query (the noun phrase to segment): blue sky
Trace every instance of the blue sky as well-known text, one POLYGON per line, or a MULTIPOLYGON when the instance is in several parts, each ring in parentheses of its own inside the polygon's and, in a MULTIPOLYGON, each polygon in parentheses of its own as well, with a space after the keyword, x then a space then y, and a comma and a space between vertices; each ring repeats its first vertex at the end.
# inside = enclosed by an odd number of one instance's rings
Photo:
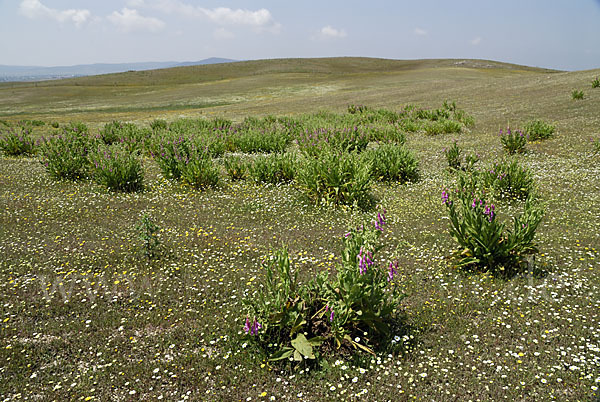
POLYGON ((0 64, 21 65, 62 65, 151 61, 192 61, 212 57, 224 57, 238 60, 291 57, 362 56, 401 59, 432 58, 481 58, 535 66, 571 70, 600 68, 600 0, 460 0, 450 1, 310 0, 298 1, 276 0, 206 0, 0 0, 0 64))

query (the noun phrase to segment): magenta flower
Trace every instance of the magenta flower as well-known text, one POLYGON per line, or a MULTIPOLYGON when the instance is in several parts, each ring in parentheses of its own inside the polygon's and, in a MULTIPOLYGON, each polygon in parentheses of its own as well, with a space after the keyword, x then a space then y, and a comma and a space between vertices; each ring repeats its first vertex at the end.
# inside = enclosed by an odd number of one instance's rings
POLYGON ((388 278, 388 282, 392 280, 395 274, 397 274, 398 262, 396 259, 394 262, 390 262, 389 267, 388 278))

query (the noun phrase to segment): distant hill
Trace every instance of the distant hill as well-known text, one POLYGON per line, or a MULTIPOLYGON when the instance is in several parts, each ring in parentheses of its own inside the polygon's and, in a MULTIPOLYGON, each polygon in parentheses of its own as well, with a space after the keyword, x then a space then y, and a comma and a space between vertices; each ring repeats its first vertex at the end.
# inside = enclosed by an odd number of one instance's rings
POLYGON ((22 66, 0 65, 0 81, 34 81, 67 78, 134 71, 140 71, 179 67, 214 64, 234 62, 235 60, 222 58, 210 58, 198 61, 178 62, 150 62, 128 63, 120 63, 112 64, 102 63, 68 66, 45 67, 41 66, 22 66))

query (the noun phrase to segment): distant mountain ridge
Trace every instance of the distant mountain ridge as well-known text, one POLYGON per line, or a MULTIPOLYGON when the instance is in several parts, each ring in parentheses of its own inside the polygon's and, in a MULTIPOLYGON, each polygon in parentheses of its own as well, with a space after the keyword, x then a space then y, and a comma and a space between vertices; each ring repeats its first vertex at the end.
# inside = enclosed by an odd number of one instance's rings
POLYGON ((45 66, 22 66, 0 65, 0 81, 30 81, 65 78, 83 76, 116 73, 130 71, 139 71, 188 66, 202 65, 234 62, 238 60, 212 57, 198 61, 178 62, 149 62, 127 63, 102 63, 67 66, 43 67, 45 66))

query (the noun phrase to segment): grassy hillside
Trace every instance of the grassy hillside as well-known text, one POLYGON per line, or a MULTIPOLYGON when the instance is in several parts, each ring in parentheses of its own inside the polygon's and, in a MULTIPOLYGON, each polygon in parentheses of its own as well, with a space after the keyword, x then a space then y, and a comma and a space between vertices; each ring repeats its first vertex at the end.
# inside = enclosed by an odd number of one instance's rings
MULTIPOLYGON (((600 145, 600 89, 590 87, 600 71, 559 72, 478 60, 437 60, 407 61, 345 58, 260 61, 101 76, 60 81, 0 85, 0 120, 38 119, 65 128, 69 121, 82 121, 92 127, 84 145, 102 157, 105 148, 99 128, 113 120, 133 121, 132 133, 149 136, 134 157, 144 178, 143 192, 114 192, 91 180, 54 180, 38 156, 0 157, 0 399, 52 400, 400 400, 598 400, 600 382, 600 153, 589 139, 600 145), (368 273, 397 259, 397 271, 387 284, 406 296, 398 302, 391 334, 373 355, 354 351, 348 341, 338 351, 332 341, 322 350, 321 362, 274 363, 244 330, 245 317, 254 318, 246 303, 258 300, 267 283, 264 262, 273 251, 286 244, 294 271, 304 283, 320 273, 339 271, 345 235, 364 221, 367 228, 384 207, 388 218, 379 238, 383 245, 368 273), (534 238, 540 250, 517 275, 509 277, 456 268, 457 242, 449 235, 449 211, 442 203, 442 191, 459 187, 458 173, 449 169, 444 151, 455 143, 480 159, 470 177, 496 170, 496 163, 511 159, 530 173, 534 186, 530 189, 546 212, 534 238), (303 133, 351 133, 358 121, 359 129, 384 136, 390 134, 418 161, 418 177, 404 184, 379 180, 384 171, 373 175, 367 206, 325 206, 309 196, 298 175, 322 159, 301 156, 303 133), (197 189, 184 180, 167 179, 160 153, 186 135, 223 142, 222 154, 210 156, 221 182, 216 188, 197 189), (237 182, 229 177, 224 162, 238 159, 255 166, 276 155, 245 151, 270 134, 287 140, 278 150, 302 158, 293 167, 295 180, 268 185, 247 175, 237 182), (523 128, 531 119, 542 119, 556 127, 551 138, 527 143, 527 152, 507 157, 498 130, 523 128), (428 133, 447 99, 474 118, 473 126, 448 111, 457 129, 450 133, 428 133), (214 122, 181 120, 181 116, 233 119, 233 130, 222 119, 214 122), (347 111, 351 103, 371 106, 365 116, 347 111), (172 125, 151 131, 149 122, 163 117, 172 125), (159 239, 155 257, 145 252, 148 238, 159 239), (141 225, 144 212, 158 225, 154 236, 151 225, 141 225), (235 126, 247 117, 285 116, 282 120, 249 118, 244 126, 235 126), (582 101, 571 98, 574 88, 585 92, 582 101)), ((524 210, 525 200, 486 188, 496 203, 497 221, 509 223, 524 210)), ((332 160, 347 158, 363 168, 376 164, 365 156, 384 147, 372 137, 359 152, 322 153, 332 160)), ((367 326, 356 327, 350 341, 370 345, 378 340, 367 326)), ((327 316, 305 332, 327 331, 334 318, 327 316)), ((47 124, 32 129, 34 139, 57 131, 47 124)), ((288 297, 282 305, 298 306, 297 299, 288 297)), ((113 149, 125 149, 117 137, 113 149)))
POLYGON ((435 93, 445 89, 462 87, 473 81, 499 79, 517 76, 534 77, 557 72, 495 62, 475 60, 425 60, 405 61, 359 58, 334 58, 330 59, 287 59, 254 61, 115 74, 33 83, 9 83, 0 85, 0 118, 18 119, 25 118, 51 119, 57 113, 64 119, 101 122, 116 117, 126 120, 146 120, 156 116, 170 116, 206 114, 256 114, 305 112, 322 108, 343 108, 348 102, 369 103, 376 101, 379 105, 398 106, 405 103, 423 101, 422 92, 435 93))

